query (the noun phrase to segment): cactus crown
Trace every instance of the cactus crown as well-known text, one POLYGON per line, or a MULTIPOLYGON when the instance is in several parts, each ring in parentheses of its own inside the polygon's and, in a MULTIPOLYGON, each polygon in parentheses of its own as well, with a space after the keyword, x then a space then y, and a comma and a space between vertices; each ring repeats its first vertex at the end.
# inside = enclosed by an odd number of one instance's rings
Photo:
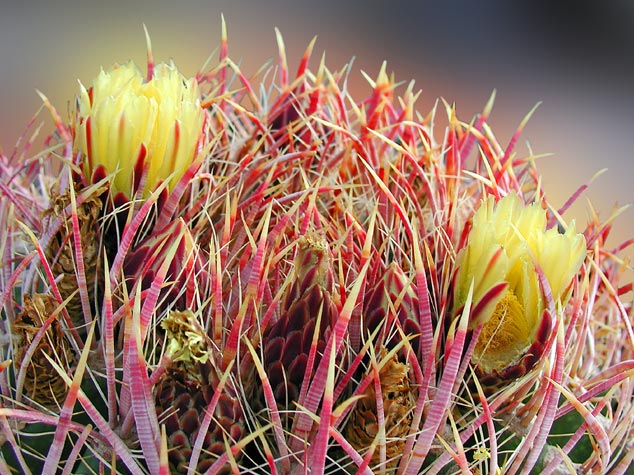
POLYGON ((615 215, 602 222, 594 216, 581 233, 547 197, 531 154, 499 143, 489 122, 493 98, 472 121, 459 120, 452 106, 440 101, 428 115, 418 113, 413 85, 398 85, 382 66, 365 99, 354 98, 347 89, 347 70, 310 69, 311 42, 293 79, 289 74, 280 34, 278 67, 262 77, 245 74, 227 55, 227 40, 223 33, 218 64, 188 80, 172 65, 154 65, 150 53, 147 78, 131 63, 103 70, 89 88, 81 87, 76 119, 67 125, 45 99, 56 125, 46 150, 22 161, 0 154, 0 253, 0 331, 0 473, 226 474, 369 473, 400 475, 454 473, 555 474, 564 471, 623 474, 633 465, 634 332, 623 245, 611 250, 604 244, 615 215), (444 108, 448 126, 439 134, 433 123, 444 108), (52 162, 62 155, 61 174, 52 162))

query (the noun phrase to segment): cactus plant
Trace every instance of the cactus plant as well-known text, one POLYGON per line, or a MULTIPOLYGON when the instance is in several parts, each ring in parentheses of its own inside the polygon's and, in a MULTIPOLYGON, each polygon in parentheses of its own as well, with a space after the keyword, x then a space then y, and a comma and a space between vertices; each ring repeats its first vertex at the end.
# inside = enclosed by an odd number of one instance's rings
POLYGON ((219 62, 191 79, 180 75, 175 65, 155 65, 149 51, 146 77, 131 63, 102 71, 90 87, 81 86, 75 116, 65 122, 44 96, 43 100, 56 125, 44 148, 31 156, 28 145, 9 156, 0 153, 0 253, 1 354, 0 359, 0 474, 25 473, 222 474, 435 474, 628 473, 634 463, 634 343, 631 268, 623 254, 631 241, 610 249, 605 242, 618 211, 603 221, 595 215, 581 231, 564 215, 583 187, 559 210, 550 202, 531 154, 514 150, 524 119, 507 146, 501 145, 488 124, 494 97, 472 121, 459 120, 454 109, 441 100, 427 116, 417 112, 414 84, 400 85, 381 68, 365 99, 354 99, 346 87, 349 68, 331 72, 323 62, 310 70, 311 41, 293 78, 289 73, 282 38, 278 32, 279 65, 268 74, 249 78, 229 56, 224 22, 219 62), (448 126, 439 134, 433 123, 444 111, 448 126))

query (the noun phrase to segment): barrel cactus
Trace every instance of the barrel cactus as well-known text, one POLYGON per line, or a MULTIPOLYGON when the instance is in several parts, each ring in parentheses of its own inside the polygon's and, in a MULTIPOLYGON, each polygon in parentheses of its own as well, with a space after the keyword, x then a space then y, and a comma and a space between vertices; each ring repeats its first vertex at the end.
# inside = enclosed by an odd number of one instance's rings
POLYGON ((488 122, 494 98, 471 120, 459 120, 453 107, 440 100, 429 115, 417 112, 414 85, 400 85, 381 68, 364 99, 354 98, 346 87, 348 70, 330 71, 323 60, 313 71, 309 66, 313 43, 308 46, 294 77, 288 71, 282 38, 278 33, 279 64, 267 74, 250 76, 228 57, 227 38, 223 33, 218 63, 188 79, 172 64, 154 64, 150 51, 145 75, 132 62, 104 69, 90 85, 80 87, 75 114, 65 121, 43 96, 56 127, 43 149, 32 153, 28 139, 13 155, 0 154, 0 248, 3 263, 0 269, 0 473, 267 474, 631 473, 634 460, 634 344, 631 267, 624 255, 629 241, 610 249, 605 243, 616 215, 581 226, 565 216, 569 203, 557 209, 544 190, 532 155, 514 149, 523 121, 507 146, 500 144, 488 122), (445 112, 448 126, 440 133, 433 120, 445 112))

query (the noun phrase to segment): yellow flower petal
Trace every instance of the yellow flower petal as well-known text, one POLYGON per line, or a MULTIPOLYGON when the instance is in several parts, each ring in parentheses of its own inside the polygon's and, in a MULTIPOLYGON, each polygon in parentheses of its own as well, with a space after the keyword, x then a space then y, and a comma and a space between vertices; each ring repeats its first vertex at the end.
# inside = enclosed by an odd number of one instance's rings
POLYGON ((547 220, 546 211, 537 203, 526 206, 517 195, 512 193, 495 203, 493 195, 486 198, 474 215, 466 247, 458 254, 454 293, 454 313, 458 313, 464 305, 469 287, 474 281, 473 305, 474 313, 470 325, 472 329, 482 324, 483 328, 474 353, 474 358, 485 372, 502 369, 517 362, 532 344, 546 307, 538 275, 540 268, 546 278, 555 302, 559 301, 564 306, 567 302, 567 290, 587 255, 584 236, 577 233, 573 222, 563 235, 555 228, 546 230, 547 220), (489 291, 501 284, 506 284, 505 291, 492 297, 489 291))
POLYGON ((163 181, 168 181, 168 189, 172 188, 194 159, 202 134, 204 112, 200 105, 196 81, 184 78, 174 66, 163 64, 156 65, 153 78, 146 82, 138 68, 131 62, 106 71, 102 70, 93 83, 90 89, 80 86, 79 111, 76 126, 75 146, 84 156, 84 172, 90 178, 97 167, 102 166, 107 174, 112 174, 111 190, 115 193, 120 192, 130 198, 136 192, 134 184, 141 178, 135 175, 144 168, 138 166, 139 156, 143 157, 147 176, 142 195, 146 196, 163 181))

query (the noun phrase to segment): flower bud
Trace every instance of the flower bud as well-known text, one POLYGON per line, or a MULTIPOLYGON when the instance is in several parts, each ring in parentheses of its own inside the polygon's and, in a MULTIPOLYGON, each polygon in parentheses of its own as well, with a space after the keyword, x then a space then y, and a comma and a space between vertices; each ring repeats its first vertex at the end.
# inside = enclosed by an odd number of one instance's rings
POLYGON ((111 176, 110 184, 113 195, 121 193, 129 199, 142 187, 143 196, 148 196, 162 181, 167 181, 169 190, 173 187, 193 161, 202 138, 204 112, 200 105, 196 80, 183 77, 173 65, 161 64, 156 66, 153 77, 146 82, 134 63, 130 62, 106 71, 102 70, 88 90, 81 84, 78 115, 75 126, 75 148, 83 153, 83 170, 88 179, 105 174, 111 176))

